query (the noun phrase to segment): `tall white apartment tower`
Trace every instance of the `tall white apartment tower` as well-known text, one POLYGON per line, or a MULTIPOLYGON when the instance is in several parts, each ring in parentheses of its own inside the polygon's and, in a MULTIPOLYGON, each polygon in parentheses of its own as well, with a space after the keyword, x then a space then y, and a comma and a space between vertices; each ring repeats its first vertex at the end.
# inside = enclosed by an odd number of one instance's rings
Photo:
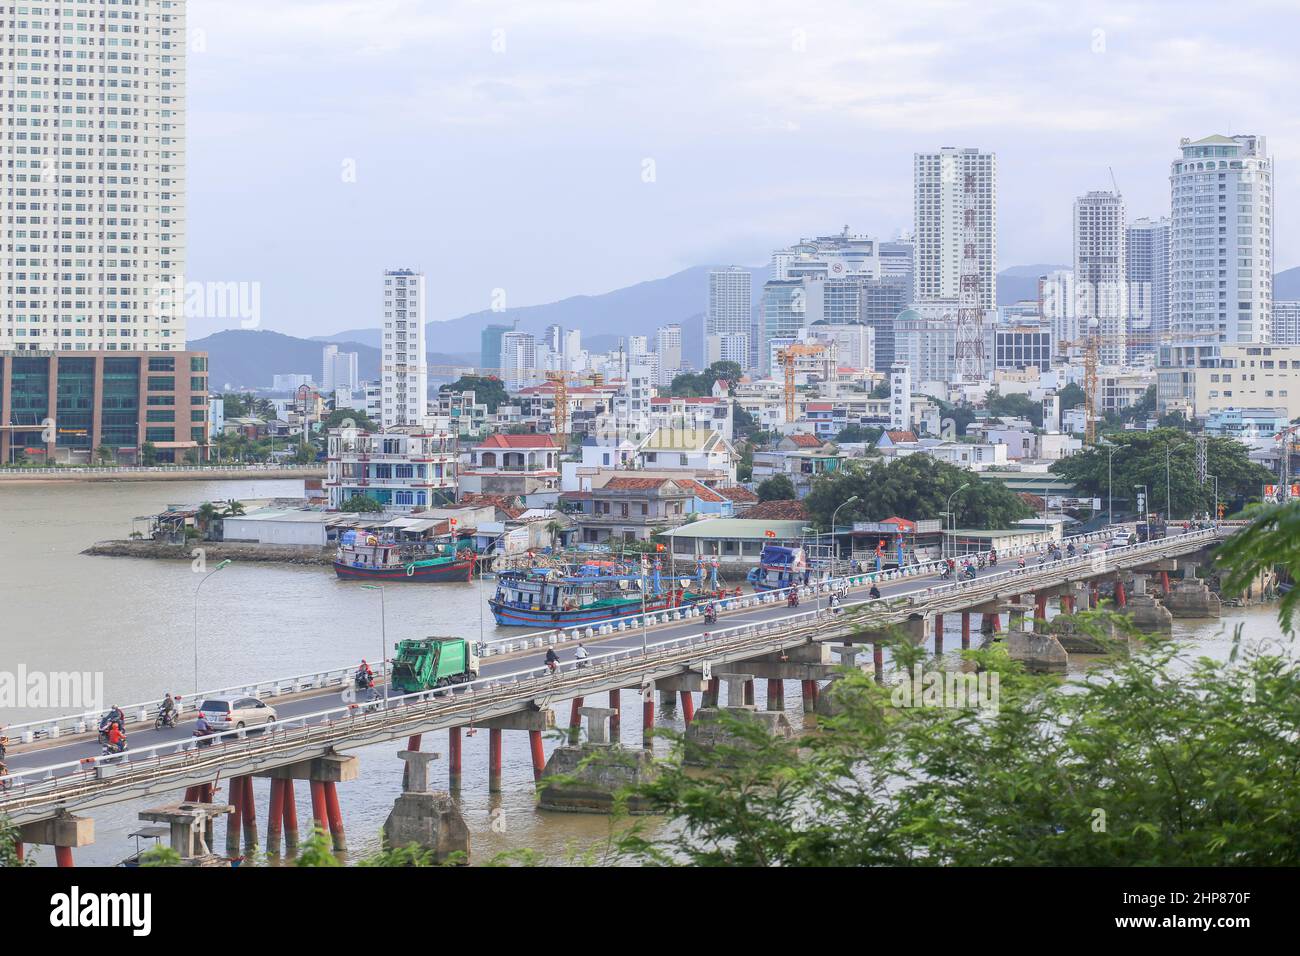
POLYGON ((1199 140, 1181 139, 1181 155, 1171 163, 1170 298, 1170 331, 1175 343, 1211 345, 1218 343, 1268 343, 1271 338, 1273 253, 1272 240, 1273 207, 1272 168, 1264 137, 1253 135, 1212 135, 1199 140))
POLYGON ((910 431, 912 427, 911 388, 911 368, 907 363, 897 362, 891 367, 890 374, 891 397, 890 412, 890 426, 892 430, 910 431))
POLYGON ((184 279, 186 249, 186 3, 182 0, 54 0, 32 6, 0 8, 6 43, 0 74, 0 151, 4 175, 0 204, 4 225, 0 254, 0 350, 115 351, 176 351, 185 350, 184 279))
MULTIPOLYGON (((726 269, 712 270, 709 275, 709 301, 705 319, 705 342, 709 342, 709 336, 719 336, 718 342, 730 341, 729 352, 741 348, 748 354, 748 341, 752 319, 752 275, 747 269, 733 266, 726 269), (728 341, 727 336, 743 336, 743 340, 733 338, 728 341)), ((739 363, 743 367, 749 364, 747 358, 739 363)), ((706 366, 710 357, 706 354, 706 366)))
POLYGON ((914 154, 914 206, 915 226, 913 265, 915 294, 918 301, 959 300, 965 226, 967 176, 972 177, 975 252, 980 280, 979 303, 984 310, 996 308, 997 234, 997 170, 995 154, 974 148, 943 147, 938 152, 914 154))
POLYGON ((502 335, 501 344, 501 366, 503 382, 507 390, 516 391, 528 386, 538 377, 542 350, 536 337, 529 333, 513 331, 502 335))
POLYGON ((682 369, 682 328, 680 324, 673 323, 656 329, 656 354, 658 358, 658 385, 670 385, 672 380, 682 369))
POLYGON ((1091 191, 1075 200, 1073 212, 1074 247, 1074 273, 1080 329, 1090 329, 1093 318, 1097 320, 1097 331, 1099 338, 1099 360, 1102 365, 1121 366, 1127 363, 1128 305, 1126 287, 1126 235, 1125 208, 1122 196, 1111 191, 1091 191))
POLYGON ((382 387, 381 425, 385 428, 401 426, 423 426, 427 415, 427 394, 428 374, 425 323, 425 277, 423 273, 406 269, 385 271, 381 381, 382 387))

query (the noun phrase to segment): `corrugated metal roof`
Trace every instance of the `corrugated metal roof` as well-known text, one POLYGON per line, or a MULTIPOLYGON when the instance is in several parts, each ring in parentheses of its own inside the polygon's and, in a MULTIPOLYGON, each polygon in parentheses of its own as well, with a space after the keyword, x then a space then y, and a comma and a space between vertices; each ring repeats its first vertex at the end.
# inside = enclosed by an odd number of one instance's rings
POLYGON ((771 520, 753 520, 741 518, 717 518, 694 522, 663 533, 664 537, 741 539, 763 540, 767 538, 766 531, 773 531, 778 539, 798 538, 803 536, 802 529, 807 526, 807 521, 771 520))

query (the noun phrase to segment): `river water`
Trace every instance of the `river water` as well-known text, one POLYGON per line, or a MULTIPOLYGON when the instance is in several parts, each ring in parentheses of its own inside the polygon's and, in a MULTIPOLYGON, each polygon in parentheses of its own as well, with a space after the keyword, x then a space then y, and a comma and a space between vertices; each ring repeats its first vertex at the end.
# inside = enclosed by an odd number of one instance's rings
MULTIPOLYGON (((189 695, 195 688, 195 591, 201 576, 186 562, 82 556, 79 552, 97 540, 124 538, 133 530, 133 518, 158 512, 170 504, 301 495, 301 480, 192 482, 0 483, 0 670, 102 672, 106 705, 161 698, 163 690, 189 695)), ((198 685, 207 689, 249 679, 283 677, 380 657, 380 594, 336 579, 330 568, 236 563, 209 578, 198 597, 198 685)), ((464 786, 459 795, 478 862, 513 848, 529 847, 553 864, 600 844, 610 833, 604 817, 536 811, 526 736, 506 733, 502 794, 487 794, 487 732, 464 738, 464 786)), ((386 588, 387 646, 404 638, 441 635, 494 639, 519 631, 496 629, 484 605, 490 583, 386 588)), ((353 859, 378 849, 380 828, 400 790, 402 769, 396 744, 359 751, 362 783, 338 788, 353 859)), ((1210 657, 1227 657, 1234 625, 1242 623, 1246 640, 1274 642, 1279 636, 1273 607, 1227 609, 1220 622, 1176 623, 1174 634, 1210 657)), ((95 845, 75 851, 80 865, 108 865, 128 855, 141 803, 97 809, 95 845)), ((641 726, 635 696, 624 697, 623 742, 638 744, 641 726)), ((48 716, 51 712, 29 708, 0 709, 0 725, 48 716)), ((786 697, 792 723, 799 724, 798 682, 786 682, 786 697)), ((959 617, 951 614, 945 648, 959 647, 959 617)), ((266 781, 257 781, 260 826, 265 828, 266 781)), ((657 709, 659 726, 681 726, 678 713, 657 709)), ((446 787, 446 765, 434 764, 431 783, 446 787)), ((441 736, 423 745, 445 755, 447 739, 441 736)), ((567 723, 567 704, 555 702, 558 724, 567 723)), ((53 851, 41 847, 35 859, 48 865, 53 851)), ((300 787, 300 823, 310 819, 300 787)), ((765 682, 757 680, 758 705, 762 707, 765 682)), ((558 741, 546 740, 548 755, 558 741)))

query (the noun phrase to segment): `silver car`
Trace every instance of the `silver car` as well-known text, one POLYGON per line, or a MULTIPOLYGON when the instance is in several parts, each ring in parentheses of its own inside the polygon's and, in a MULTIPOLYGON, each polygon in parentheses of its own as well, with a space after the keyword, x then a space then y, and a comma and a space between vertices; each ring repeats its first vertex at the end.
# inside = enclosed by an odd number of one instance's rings
POLYGON ((214 731, 220 732, 270 724, 278 718, 275 709, 254 697, 232 695, 225 695, 205 698, 199 709, 198 715, 204 718, 214 731))

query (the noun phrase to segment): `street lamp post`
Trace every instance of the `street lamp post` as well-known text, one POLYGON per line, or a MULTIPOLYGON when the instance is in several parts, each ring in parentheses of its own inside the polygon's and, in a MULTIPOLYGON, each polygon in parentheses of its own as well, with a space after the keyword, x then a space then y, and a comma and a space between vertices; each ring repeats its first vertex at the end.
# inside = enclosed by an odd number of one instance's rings
POLYGON ((203 585, 210 577, 231 564, 231 560, 227 559, 222 561, 211 571, 206 574, 200 581, 196 589, 194 597, 194 662, 195 684, 195 696, 199 694, 199 656, 198 633, 198 598, 203 585))
MULTIPOLYGON (((955 536, 955 514, 952 510, 952 499, 960 492, 970 487, 970 483, 966 483, 961 486, 948 495, 945 505, 945 513, 948 517, 950 526, 950 533, 955 536)), ((946 555, 946 541, 941 547, 941 555, 946 555)), ((954 541, 954 556, 955 554, 955 543, 954 541)))
POLYGON ((833 580, 835 576, 836 553, 837 547, 835 534, 837 517, 840 509, 859 500, 859 496, 854 495, 835 508, 833 512, 830 532, 832 540, 832 549, 831 576, 833 580))
POLYGON ((375 590, 380 593, 381 601, 381 655, 379 662, 384 674, 384 706, 387 710, 389 690, 389 676, 387 672, 386 661, 387 644, 386 639, 386 598, 385 591, 382 585, 366 584, 361 587, 368 590, 375 590))

